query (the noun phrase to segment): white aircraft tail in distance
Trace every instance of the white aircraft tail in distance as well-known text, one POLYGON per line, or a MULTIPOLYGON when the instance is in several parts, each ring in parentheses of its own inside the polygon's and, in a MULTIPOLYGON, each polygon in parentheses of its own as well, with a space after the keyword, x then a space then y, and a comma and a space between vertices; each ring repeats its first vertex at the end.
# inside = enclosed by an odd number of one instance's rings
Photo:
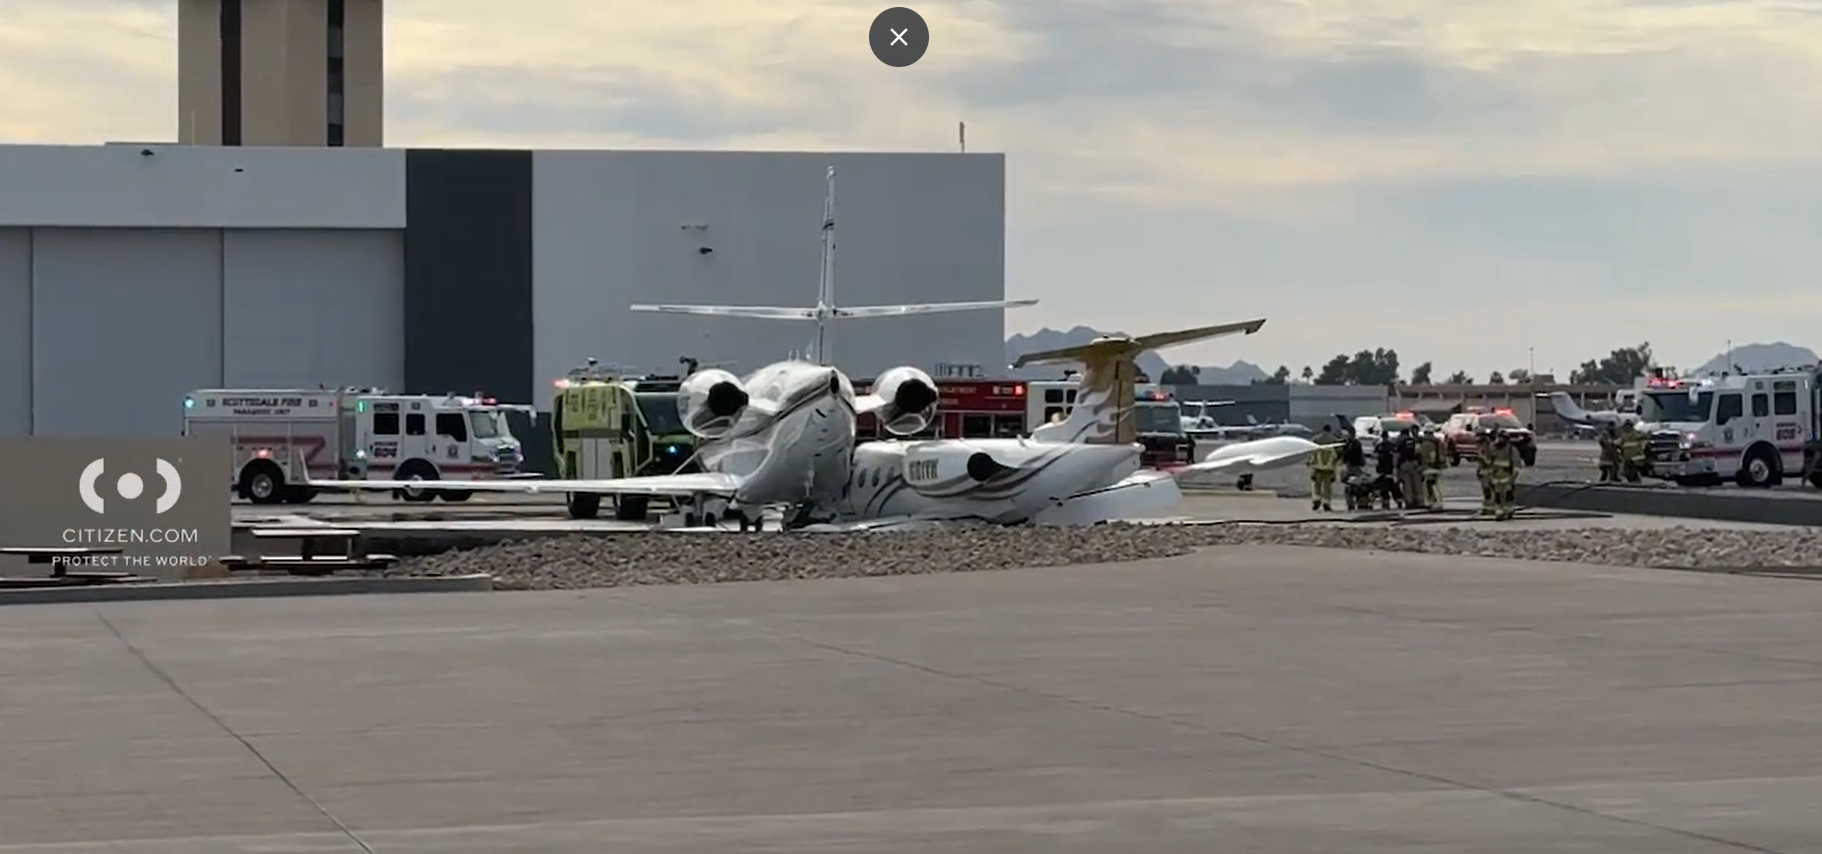
POLYGON ((836 246, 835 229, 835 168, 828 168, 822 236, 822 255, 816 305, 801 307, 718 305, 633 304, 631 310, 641 312, 807 322, 815 323, 815 334, 804 360, 822 365, 833 365, 829 327, 835 320, 901 317, 948 313, 999 310, 1036 305, 1036 299, 852 306, 841 306, 836 302, 834 268, 836 246))
POLYGON ((1265 325, 1265 318, 1148 335, 1135 338, 1121 335, 1103 336, 1088 343, 1027 354, 1014 361, 1014 370, 1032 365, 1081 363, 1082 367, 1075 405, 1063 421, 1038 427, 1032 434, 1034 441, 1128 445, 1138 442, 1135 416, 1137 377, 1136 357, 1147 351, 1236 334, 1253 335, 1265 325))

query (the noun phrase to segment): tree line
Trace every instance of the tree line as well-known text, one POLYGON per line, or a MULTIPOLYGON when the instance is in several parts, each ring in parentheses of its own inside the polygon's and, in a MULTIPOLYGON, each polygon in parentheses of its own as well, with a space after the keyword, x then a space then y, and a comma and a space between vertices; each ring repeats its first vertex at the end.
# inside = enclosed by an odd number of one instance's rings
MULTIPOLYGON (((1390 347, 1359 351, 1352 355, 1338 354, 1319 368, 1307 365, 1296 371, 1282 364, 1268 377, 1256 380, 1254 384, 1282 385, 1299 381, 1307 384, 1337 386, 1402 385, 1417 386, 1438 384, 1434 363, 1427 361, 1411 369, 1408 377, 1402 374, 1398 353, 1390 347)), ((1567 382, 1579 384, 1627 386, 1654 364, 1650 344, 1646 342, 1636 346, 1614 349, 1607 357, 1587 360, 1571 372, 1567 382)), ((1170 368, 1158 379, 1159 383, 1169 385, 1191 385, 1199 383, 1200 367, 1185 365, 1170 368)), ((1532 380, 1528 369, 1516 368, 1508 371, 1494 371, 1483 380, 1488 385, 1525 384, 1532 380)), ((1476 384, 1483 381, 1458 369, 1440 380, 1441 384, 1459 385, 1476 384)))

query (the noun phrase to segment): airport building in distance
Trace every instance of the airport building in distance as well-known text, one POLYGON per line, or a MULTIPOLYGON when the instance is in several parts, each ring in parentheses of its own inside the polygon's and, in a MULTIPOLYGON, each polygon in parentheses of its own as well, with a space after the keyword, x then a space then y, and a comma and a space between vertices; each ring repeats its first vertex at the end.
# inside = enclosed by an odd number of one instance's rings
MULTIPOLYGON (((183 393, 201 387, 374 386, 409 393, 474 392, 548 408, 554 380, 589 358, 643 372, 676 371, 684 356, 745 371, 805 349, 814 329, 803 323, 632 313, 631 303, 813 305, 817 291, 825 170, 838 168, 837 289, 844 305, 1004 299, 1005 159, 1001 154, 409 149, 383 147, 379 0, 180 0, 180 103, 173 141, 0 148, 0 335, 0 435, 171 435, 180 431, 183 393)), ((897 364, 1004 366, 1004 311, 848 322, 835 328, 837 365, 859 378, 897 364)))

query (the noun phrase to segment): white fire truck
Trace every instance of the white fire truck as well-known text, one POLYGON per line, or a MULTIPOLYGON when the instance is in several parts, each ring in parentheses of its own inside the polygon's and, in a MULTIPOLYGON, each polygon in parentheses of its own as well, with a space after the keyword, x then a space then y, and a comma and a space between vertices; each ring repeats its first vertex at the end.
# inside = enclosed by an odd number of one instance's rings
POLYGON ((1715 485, 1730 479, 1743 486, 1767 487, 1779 484, 1786 476, 1797 477, 1803 470, 1805 444, 1817 430, 1816 372, 1806 369, 1783 372, 1739 375, 1697 380, 1677 379, 1654 384, 1642 390, 1640 429, 1646 430, 1650 475, 1686 485, 1715 485))
MULTIPOLYGON (((232 444, 234 480, 228 485, 242 498, 256 504, 303 503, 315 497, 309 480, 350 479, 461 481, 517 475, 523 459, 520 443, 512 436, 504 413, 524 407, 497 404, 492 398, 390 394, 381 389, 205 389, 192 392, 184 400, 184 435, 220 436, 232 444)), ((466 501, 473 493, 459 489, 409 490, 393 497, 410 501, 466 501)))

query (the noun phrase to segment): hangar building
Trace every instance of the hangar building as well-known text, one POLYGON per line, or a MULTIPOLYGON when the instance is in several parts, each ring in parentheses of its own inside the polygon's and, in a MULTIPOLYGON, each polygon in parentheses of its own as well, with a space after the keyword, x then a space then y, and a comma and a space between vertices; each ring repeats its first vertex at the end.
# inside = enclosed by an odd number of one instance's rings
MULTIPOLYGON (((1004 299, 1004 157, 998 154, 742 153, 638 151, 532 151, 113 144, 0 147, 0 356, 0 435, 170 435, 180 431, 182 395, 197 387, 377 386, 409 392, 474 392, 548 408, 552 381, 590 356, 610 365, 674 371, 682 355, 748 370, 806 347, 812 329, 792 323, 631 313, 633 302, 810 305, 816 296, 825 169, 838 168, 837 291, 844 304, 1004 299)), ((859 377, 896 365, 1003 363, 1003 311, 849 322, 835 331, 838 365, 859 377)))

